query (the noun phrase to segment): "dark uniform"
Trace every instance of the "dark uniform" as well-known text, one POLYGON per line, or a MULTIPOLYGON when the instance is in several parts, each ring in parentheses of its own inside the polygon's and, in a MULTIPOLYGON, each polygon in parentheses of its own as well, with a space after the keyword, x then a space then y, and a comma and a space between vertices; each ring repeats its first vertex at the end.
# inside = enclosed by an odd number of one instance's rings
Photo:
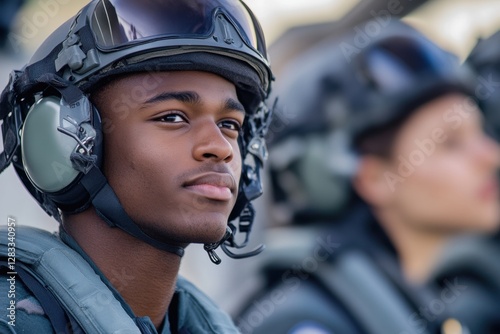
MULTIPOLYGON (((290 258, 294 248, 293 240, 288 244, 288 248, 275 250, 265 263, 261 273, 265 278, 264 294, 248 300, 248 306, 234 320, 244 333, 377 333, 400 327, 397 333, 439 333, 440 323, 448 316, 447 312, 434 313, 424 306, 437 297, 437 286, 427 287, 419 287, 409 286, 402 277, 396 252, 390 240, 375 219, 366 204, 359 202, 347 216, 332 227, 314 227, 315 232, 321 231, 310 243, 309 250, 290 258)), ((307 234, 302 227, 297 227, 295 232, 297 239, 307 234)))

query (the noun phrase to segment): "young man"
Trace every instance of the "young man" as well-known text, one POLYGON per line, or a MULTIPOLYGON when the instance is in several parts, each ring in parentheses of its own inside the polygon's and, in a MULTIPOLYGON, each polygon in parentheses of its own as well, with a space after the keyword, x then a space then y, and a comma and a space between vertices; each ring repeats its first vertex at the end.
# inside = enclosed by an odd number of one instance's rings
MULTIPOLYGON (((243 331, 257 333, 423 333, 448 332, 441 324, 445 324, 450 291, 434 293, 424 285, 442 248, 454 237, 469 232, 491 233, 499 228, 500 212, 496 173, 499 163, 499 146, 484 133, 482 115, 474 100, 474 93, 455 59, 408 26, 393 23, 361 49, 356 51, 341 48, 350 39, 327 41, 298 59, 293 73, 281 79, 287 86, 277 91, 288 108, 288 115, 297 115, 287 129, 273 137, 270 161, 275 198, 292 216, 287 242, 279 239, 274 258, 270 256, 264 270, 268 283, 236 318, 243 331), (301 244, 303 252, 296 251, 301 244)), ((463 290, 461 283, 451 280, 453 292, 460 294, 463 290)), ((268 250, 274 245, 269 237, 268 250)))
POLYGON ((272 76, 266 56, 264 37, 256 19, 243 2, 235 0, 203 1, 136 1, 94 0, 46 40, 23 70, 14 72, 0 102, 4 151, 0 156, 0 171, 12 163, 24 184, 42 207, 61 222, 59 238, 39 230, 16 227, 15 221, 9 217, 9 226, 2 231, 2 291, 11 291, 2 297, 2 331, 39 333, 64 332, 115 333, 233 333, 237 331, 229 318, 191 284, 177 276, 184 249, 189 243, 203 243, 212 261, 221 262, 214 250, 220 245, 227 254, 236 258, 257 253, 234 254, 227 247, 238 247, 233 234, 237 232, 234 221, 238 219, 243 232, 249 233, 253 218, 251 200, 262 194, 259 173, 266 155, 264 139, 269 113, 263 103, 269 92, 272 76))

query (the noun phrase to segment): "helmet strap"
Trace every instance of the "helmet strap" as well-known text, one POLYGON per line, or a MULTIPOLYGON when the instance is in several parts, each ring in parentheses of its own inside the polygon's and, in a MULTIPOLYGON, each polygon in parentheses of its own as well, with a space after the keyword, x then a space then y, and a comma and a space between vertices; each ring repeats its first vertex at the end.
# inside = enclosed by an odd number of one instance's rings
POLYGON ((158 249, 172 253, 182 257, 184 254, 184 247, 171 245, 157 240, 144 233, 125 211, 119 201, 115 193, 98 167, 94 165, 82 178, 81 183, 90 194, 92 203, 98 215, 111 227, 117 227, 137 238, 158 249))

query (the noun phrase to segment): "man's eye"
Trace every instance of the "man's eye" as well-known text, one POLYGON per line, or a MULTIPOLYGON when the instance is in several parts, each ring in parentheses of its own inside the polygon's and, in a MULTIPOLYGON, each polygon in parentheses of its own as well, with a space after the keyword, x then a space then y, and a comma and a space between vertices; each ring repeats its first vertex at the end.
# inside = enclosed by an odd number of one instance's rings
POLYGON ((228 129, 239 133, 242 127, 241 125, 238 121, 234 120, 224 120, 220 122, 219 122, 218 126, 220 127, 218 128, 228 129))
POLYGON ((185 119, 182 115, 174 113, 170 114, 163 115, 155 119, 157 121, 169 123, 177 123, 184 122, 185 120, 185 119))

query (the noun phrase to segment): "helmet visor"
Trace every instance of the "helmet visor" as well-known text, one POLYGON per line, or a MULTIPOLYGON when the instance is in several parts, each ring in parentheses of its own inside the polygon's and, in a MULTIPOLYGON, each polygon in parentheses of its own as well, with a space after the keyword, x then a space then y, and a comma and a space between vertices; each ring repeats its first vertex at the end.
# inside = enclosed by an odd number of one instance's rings
POLYGON ((103 49, 114 49, 131 45, 153 39, 176 38, 209 38, 214 31, 215 19, 218 13, 223 13, 236 29, 243 42, 266 58, 264 40, 260 26, 246 5, 238 0, 212 0, 208 1, 196 0, 143 0, 139 1, 127 0, 99 0, 92 15, 91 24, 98 46, 103 49))

